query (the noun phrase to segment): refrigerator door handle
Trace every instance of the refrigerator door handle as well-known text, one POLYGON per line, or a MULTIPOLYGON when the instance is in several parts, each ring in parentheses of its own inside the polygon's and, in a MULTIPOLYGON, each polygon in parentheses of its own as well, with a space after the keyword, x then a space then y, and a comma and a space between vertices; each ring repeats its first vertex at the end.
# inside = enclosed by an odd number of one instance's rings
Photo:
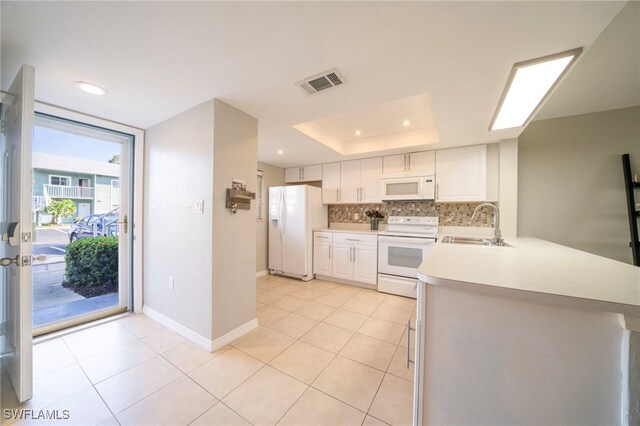
POLYGON ((280 193, 280 215, 278 225, 280 236, 280 240, 283 241, 283 231, 284 211, 284 201, 285 203, 284 194, 284 189, 282 189, 280 193))

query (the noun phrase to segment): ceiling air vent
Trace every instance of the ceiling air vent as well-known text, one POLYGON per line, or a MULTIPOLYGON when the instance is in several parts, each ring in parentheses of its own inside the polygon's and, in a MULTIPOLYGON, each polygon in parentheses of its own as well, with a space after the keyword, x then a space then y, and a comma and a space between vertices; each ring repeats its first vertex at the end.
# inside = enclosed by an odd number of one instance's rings
POLYGON ((322 91, 345 84, 346 84, 346 81, 340 72, 336 68, 322 73, 318 74, 303 80, 296 83, 303 91, 309 95, 313 95, 322 91))

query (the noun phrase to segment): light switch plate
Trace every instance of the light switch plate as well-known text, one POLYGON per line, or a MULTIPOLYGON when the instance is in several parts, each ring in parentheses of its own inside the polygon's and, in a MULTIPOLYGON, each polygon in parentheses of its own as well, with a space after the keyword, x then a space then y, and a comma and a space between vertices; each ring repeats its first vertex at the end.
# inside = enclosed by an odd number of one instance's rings
POLYGON ((354 213, 354 220, 359 220, 359 215, 358 213, 354 213))
POLYGON ((195 213, 198 214, 203 214, 204 210, 204 200, 197 200, 195 204, 195 213))

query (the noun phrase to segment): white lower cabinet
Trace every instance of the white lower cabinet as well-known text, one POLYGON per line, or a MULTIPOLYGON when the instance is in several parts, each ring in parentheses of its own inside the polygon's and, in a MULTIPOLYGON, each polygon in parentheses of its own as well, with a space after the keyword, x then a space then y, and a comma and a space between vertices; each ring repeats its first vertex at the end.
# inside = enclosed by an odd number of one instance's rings
POLYGON ((375 247, 363 246, 354 246, 353 279, 355 281, 375 284, 377 280, 377 250, 375 247))
POLYGON ((377 235, 355 234, 339 232, 334 233, 323 231, 315 233, 314 244, 314 273, 331 277, 375 285, 377 281, 377 235), (331 238, 327 236, 333 234, 331 238))
POLYGON ((313 268, 313 273, 322 275, 331 276, 332 272, 332 233, 328 232, 315 232, 314 235, 313 268))

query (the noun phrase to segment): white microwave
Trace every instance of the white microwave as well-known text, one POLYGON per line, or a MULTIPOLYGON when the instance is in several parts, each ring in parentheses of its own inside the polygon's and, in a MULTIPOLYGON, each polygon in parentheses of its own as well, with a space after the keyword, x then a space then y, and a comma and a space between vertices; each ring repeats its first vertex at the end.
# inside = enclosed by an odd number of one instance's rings
POLYGON ((426 175, 426 176, 391 178, 382 178, 382 201, 409 200, 433 200, 435 197, 435 179, 433 175, 426 175))

